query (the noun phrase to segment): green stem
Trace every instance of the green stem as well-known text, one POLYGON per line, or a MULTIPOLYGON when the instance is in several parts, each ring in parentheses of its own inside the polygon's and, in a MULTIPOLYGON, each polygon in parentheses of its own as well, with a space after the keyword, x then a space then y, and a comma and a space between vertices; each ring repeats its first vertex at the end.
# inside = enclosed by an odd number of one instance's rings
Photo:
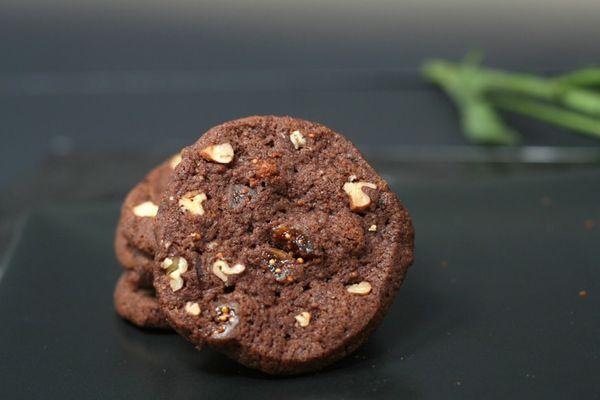
POLYGON ((566 128, 596 138, 600 138, 600 120, 558 107, 538 102, 533 100, 507 95, 498 95, 490 98, 491 103, 498 107, 512 112, 528 116, 566 128))
POLYGON ((600 85, 600 67, 591 67, 582 69, 557 77, 555 80, 562 84, 574 86, 596 86, 600 85))
POLYGON ((424 67, 424 73, 426 77, 440 85, 455 103, 459 111, 462 130, 467 138, 480 144, 509 145, 517 144, 520 138, 518 134, 507 126, 493 107, 481 97, 481 93, 477 90, 471 90, 468 86, 461 74, 457 74, 449 73, 446 67, 437 63, 432 63, 424 67))
POLYGON ((600 116, 600 94, 590 90, 578 88, 565 84, 560 80, 547 79, 528 74, 512 73, 470 65, 460 64, 443 61, 429 61, 424 66, 423 73, 430 81, 446 86, 445 82, 457 80, 462 81, 457 90, 465 90, 478 93, 479 97, 491 92, 507 92, 529 96, 551 102, 556 102, 568 108, 591 115, 600 116))

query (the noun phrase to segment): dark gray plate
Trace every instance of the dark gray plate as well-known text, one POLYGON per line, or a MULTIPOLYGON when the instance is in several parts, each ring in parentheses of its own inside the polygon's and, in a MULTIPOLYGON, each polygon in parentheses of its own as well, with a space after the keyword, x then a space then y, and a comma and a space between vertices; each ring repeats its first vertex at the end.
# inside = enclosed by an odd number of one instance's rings
POLYGON ((498 178, 480 183, 404 184, 398 178, 395 188, 413 214, 417 232, 417 260, 384 324, 358 352, 321 373, 291 378, 272 378, 244 368, 212 351, 197 352, 178 335, 143 332, 117 318, 112 307, 112 288, 120 272, 112 251, 113 232, 118 211, 117 204, 75 204, 37 210, 28 217, 16 246, 11 250, 0 286, 0 398, 124 398, 220 398, 399 398, 544 398, 598 398, 600 391, 600 172, 539 179, 498 178), (580 290, 587 290, 587 297, 580 297, 580 290))

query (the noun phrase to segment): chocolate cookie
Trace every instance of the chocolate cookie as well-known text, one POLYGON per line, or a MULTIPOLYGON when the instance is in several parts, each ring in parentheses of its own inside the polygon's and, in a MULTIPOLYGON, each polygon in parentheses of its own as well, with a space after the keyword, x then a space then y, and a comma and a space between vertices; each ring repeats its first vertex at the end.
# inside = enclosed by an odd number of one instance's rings
MULTIPOLYGON (((148 271, 152 269, 152 264, 154 261, 148 254, 141 251, 130 245, 120 229, 117 229, 115 237, 115 253, 118 261, 125 269, 139 271, 148 271)), ((141 286, 148 287, 152 287, 152 278, 151 274, 145 273, 140 274, 145 278, 141 286)))
POLYGON ((141 327, 160 328, 168 329, 168 324, 160 311, 154 294, 152 270, 156 248, 154 229, 155 218, 161 194, 172 171, 180 160, 180 156, 176 155, 151 171, 140 183, 136 185, 128 195, 122 207, 115 237, 115 252, 118 260, 124 268, 132 270, 131 274, 126 272, 117 283, 115 290, 115 305, 119 314, 126 319, 141 327))
POLYGON ((156 240, 154 230, 155 218, 160 197, 173 170, 180 160, 180 156, 176 155, 155 168, 138 184, 133 188, 126 198, 122 207, 115 237, 115 251, 118 261, 127 269, 132 269, 138 272, 143 286, 152 287, 152 266, 156 249, 156 240))
POLYGON ((153 289, 145 288, 141 286, 140 275, 134 271, 128 271, 123 273, 117 283, 114 293, 114 302, 116 311, 121 317, 142 328, 170 329, 162 311, 160 309, 153 289))
POLYGON ((154 283, 160 304, 172 327, 200 348, 206 344, 247 366, 274 374, 292 374, 319 369, 350 353, 362 344, 383 318, 413 259, 413 230, 409 214, 385 182, 347 139, 324 126, 299 119, 267 116, 241 119, 212 128, 193 145, 185 149, 166 190, 157 215, 157 236, 160 243, 156 256, 154 283))

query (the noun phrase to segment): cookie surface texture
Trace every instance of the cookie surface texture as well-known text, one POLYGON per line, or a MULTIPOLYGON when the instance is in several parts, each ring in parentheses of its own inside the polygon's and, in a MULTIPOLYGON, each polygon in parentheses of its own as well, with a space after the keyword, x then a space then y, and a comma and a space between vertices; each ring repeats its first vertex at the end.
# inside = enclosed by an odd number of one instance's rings
POLYGON ((161 196, 169 179, 178 158, 174 156, 149 172, 147 176, 130 191, 123 204, 115 235, 115 253, 118 260, 124 268, 135 270, 140 276, 143 282, 142 286, 152 287, 152 267, 157 246, 155 234, 155 227, 156 215, 161 196))
POLYGON ((199 348, 208 345, 247 366, 273 374, 295 374, 319 369, 348 354, 362 344, 379 323, 390 305, 413 259, 413 230, 409 214, 385 182, 365 160, 355 146, 341 135, 322 125, 294 118, 266 116, 236 120, 212 128, 195 143, 182 151, 182 160, 175 170, 157 214, 157 239, 170 245, 158 247, 154 267, 154 284, 161 307, 173 327, 199 348))
POLYGON ((135 325, 142 328, 165 329, 171 329, 159 307, 153 288, 152 290, 141 286, 140 277, 135 271, 126 271, 120 277, 115 287, 114 298, 115 309, 120 316, 135 325))

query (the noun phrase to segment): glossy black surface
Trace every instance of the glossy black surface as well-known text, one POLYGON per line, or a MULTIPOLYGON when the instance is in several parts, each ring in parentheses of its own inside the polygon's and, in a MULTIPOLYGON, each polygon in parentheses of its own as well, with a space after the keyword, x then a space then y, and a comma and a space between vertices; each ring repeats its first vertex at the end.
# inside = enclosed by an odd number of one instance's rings
MULTIPOLYGON (((433 57, 460 59, 470 50, 483 50, 490 66, 529 72, 556 72, 599 63, 600 48, 594 39, 600 36, 599 1, 521 0, 490 1, 472 0, 371 0, 312 0, 295 2, 275 0, 230 0, 222 2, 205 0, 122 0, 84 1, 4 0, 0 2, 0 112, 2 144, 0 148, 0 188, 20 178, 19 174, 49 154, 73 154, 93 150, 108 152, 159 149, 175 152, 212 126, 227 120, 253 114, 286 114, 318 121, 338 130, 360 145, 465 145, 453 107, 443 94, 426 86, 417 73, 423 60, 433 57), (318 78, 296 85, 312 91, 281 88, 273 93, 273 82, 296 81, 297 74, 310 70, 318 78), (256 82, 252 73, 269 76, 268 83, 252 92, 240 90, 256 82), (342 71, 366 71, 371 78, 344 79, 342 71), (329 80, 335 85, 316 85, 329 80)), ((598 142, 522 118, 510 118, 511 125, 523 133, 525 145, 598 146, 598 142)))
POLYGON ((597 189, 600 171, 532 179, 507 177, 473 181, 453 180, 443 183, 407 183, 399 176, 394 187, 413 214, 417 235, 416 261, 386 320, 365 346, 354 355, 318 374, 289 378, 273 378, 246 369, 210 350, 198 352, 177 335, 143 332, 118 319, 112 308, 112 288, 120 272, 111 248, 118 207, 116 203, 68 204, 40 209, 29 216, 16 246, 12 249, 0 287, 0 399, 27 398, 207 398, 307 398, 311 399, 368 398, 420 399, 597 398, 600 391, 600 267, 600 193, 597 189), (580 297, 579 291, 587 289, 588 297, 580 297))

